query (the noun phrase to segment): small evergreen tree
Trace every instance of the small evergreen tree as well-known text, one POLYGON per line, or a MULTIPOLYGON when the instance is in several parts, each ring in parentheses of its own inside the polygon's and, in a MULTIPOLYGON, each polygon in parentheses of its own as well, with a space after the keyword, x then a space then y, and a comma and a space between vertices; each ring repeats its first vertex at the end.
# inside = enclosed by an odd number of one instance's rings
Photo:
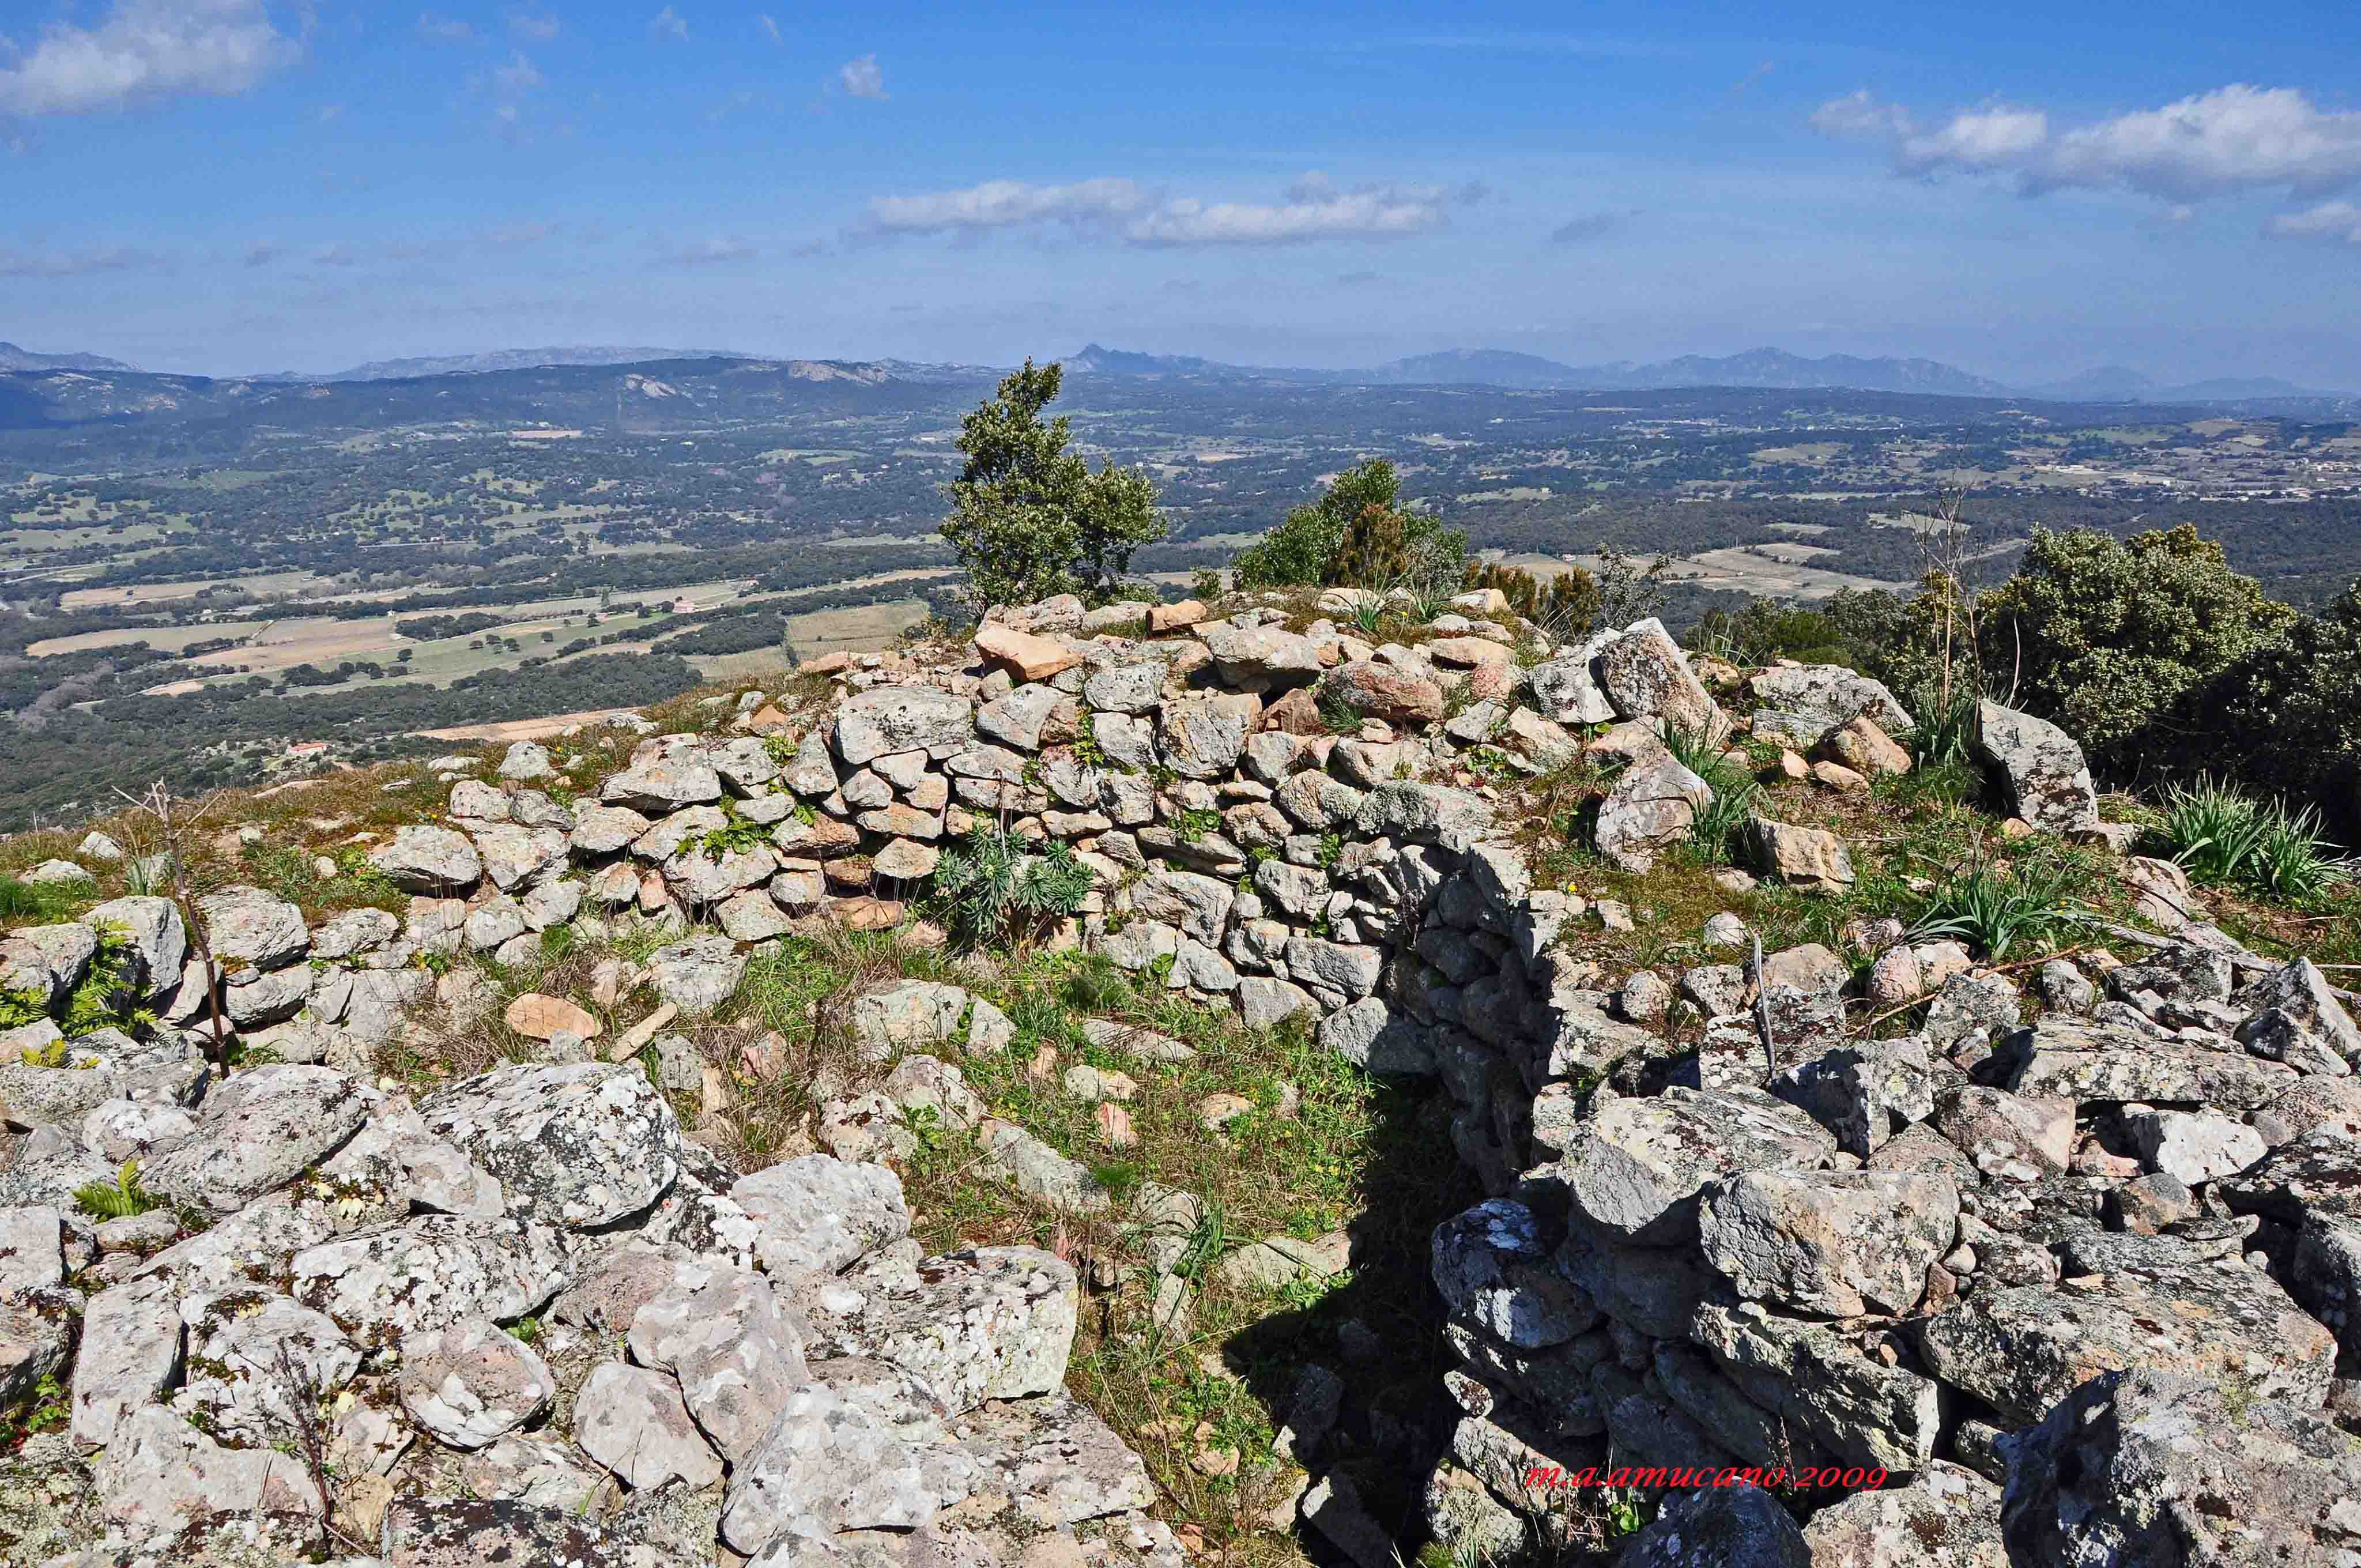
POLYGON ((1057 362, 1037 367, 1029 358, 1022 368, 1001 381, 997 396, 966 416, 958 445, 967 460, 960 477, 946 488, 953 509, 939 531, 954 550, 982 606, 1027 602, 1063 592, 1108 596, 1137 548, 1165 536, 1166 525, 1156 507, 1154 486, 1143 473, 1109 465, 1093 473, 1080 456, 1067 451, 1071 423, 1064 415, 1045 422, 1041 412, 1059 395, 1062 368, 1057 362))
POLYGON ((1443 529, 1439 521, 1400 505, 1400 478, 1389 461, 1372 459, 1342 471, 1316 500, 1296 507, 1265 538, 1237 554, 1231 562, 1236 586, 1243 588, 1306 585, 1387 590, 1408 584, 1456 580, 1464 568, 1465 534, 1443 529))
POLYGON ((1995 680, 2013 683, 2022 706, 2058 721, 2092 751, 2119 763, 2130 762, 2125 745, 2181 698, 2248 655, 2282 639, 2297 613, 2267 598, 2257 582, 2230 570, 2221 546, 2184 524, 2120 541, 2094 530, 2036 531, 2015 576, 1982 598, 1980 632, 1984 667, 1995 680))

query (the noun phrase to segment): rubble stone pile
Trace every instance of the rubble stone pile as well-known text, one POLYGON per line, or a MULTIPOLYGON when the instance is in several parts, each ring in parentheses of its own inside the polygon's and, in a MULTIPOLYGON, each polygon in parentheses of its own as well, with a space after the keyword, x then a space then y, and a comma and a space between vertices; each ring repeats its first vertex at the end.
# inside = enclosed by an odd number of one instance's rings
MULTIPOLYGON (((1828 789, 1907 768, 1910 715, 1879 683, 1828 666, 1761 671, 1734 714, 1654 621, 1550 648, 1491 591, 1464 596, 1412 644, 1356 637, 1357 593, 1335 589, 1316 608, 1040 604, 996 612, 952 658, 840 660, 822 703, 750 694, 702 733, 647 734, 609 777, 572 778, 523 741, 487 778, 453 758, 446 812, 380 836, 367 858, 410 902, 322 920, 254 886, 204 896, 205 961, 173 902, 137 895, 0 938, 0 988, 53 1015, 0 1036, 0 1406, 59 1388, 71 1420, 18 1457, 44 1484, 0 1505, 0 1536, 27 1562, 231 1561, 256 1541, 412 1568, 462 1562, 1180 1564, 1141 1462, 1063 1387, 1082 1288, 1067 1261, 1025 1247, 922 1257, 892 1169, 917 1110, 975 1134, 988 1179, 1077 1214, 1119 1205, 1089 1169, 985 1113, 955 1060, 1009 1042, 1009 1019, 956 985, 910 981, 860 999, 851 1015, 869 1068, 818 1153, 741 1175, 685 1130, 666 1090, 711 1105, 726 1091, 663 1025, 722 1004, 762 945, 826 927, 907 927, 944 852, 979 828, 1069 846, 1093 883, 1062 938, 1258 1028, 1301 1014, 1319 1044, 1377 1074, 1432 1077, 1449 1100, 1451 1150, 1492 1196, 1435 1232, 1432 1279, 1448 1310, 1455 1424, 1427 1497, 1433 1536, 1497 1557, 1588 1528, 1587 1500, 1534 1477, 1698 1467, 1808 1479, 1676 1497, 1627 1550, 1631 1563, 2361 1563, 2361 1033, 2319 968, 2261 959, 2199 918, 2169 862, 2121 862, 2156 935, 2129 954, 2004 973, 1890 922, 1766 953, 1730 913, 1705 927, 1721 959, 1675 973, 1608 971, 1587 938, 1631 926, 1631 909, 1534 883, 1514 782, 1587 755, 1624 762, 1597 807, 1598 852, 1637 873, 1681 846, 1714 790, 1665 738, 1775 737, 1828 789), (506 1021, 537 1056, 409 1099, 377 1076, 379 1050, 482 996, 460 953, 522 965, 557 927, 585 939, 660 933, 642 968, 662 1015, 619 1039, 561 998, 518 997, 506 1021), (150 1028, 64 1031, 60 1019, 104 952, 150 1028), (162 1208, 100 1221, 74 1201, 131 1162, 162 1208), (250 1066, 222 1067, 216 1014, 250 1066)), ((2072 739, 2036 718, 1984 705, 1983 756, 2025 828, 2122 849, 2072 739)), ((1756 816, 1733 882, 1839 890, 1855 878, 1840 836, 1756 816)), ((1308 1527, 1382 1568, 1342 1475, 1304 1494, 1308 1527)), ((1188 1047, 1117 1029, 1143 1062, 1188 1047)))

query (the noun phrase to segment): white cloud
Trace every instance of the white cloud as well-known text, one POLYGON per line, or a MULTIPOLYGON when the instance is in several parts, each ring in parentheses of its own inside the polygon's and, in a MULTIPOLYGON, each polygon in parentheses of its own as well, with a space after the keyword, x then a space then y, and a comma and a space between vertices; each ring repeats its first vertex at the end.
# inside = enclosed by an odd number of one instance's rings
POLYGON ((1921 128, 1905 108, 1877 100, 1865 90, 1823 104, 1811 117, 1813 127, 1832 136, 1887 141, 1897 170, 1915 176, 1953 171, 2009 173, 2027 194, 2072 188, 2131 190, 2178 205, 2234 193, 2280 191, 2317 196, 2361 183, 2361 112, 2323 109, 2300 90, 2235 83, 2163 105, 2059 131, 2041 109, 1994 104, 1958 114, 1932 128, 1921 128))
POLYGON ((432 12, 422 12, 415 25, 415 32, 424 41, 440 44, 465 44, 476 41, 478 35, 473 26, 465 20, 446 17, 432 12))
POLYGON ((509 64, 493 68, 491 74, 495 85, 502 97, 511 97, 537 89, 544 84, 544 79, 537 68, 520 51, 515 51, 509 64))
POLYGON ((753 247, 742 240, 715 236, 657 258, 658 265, 690 267, 738 263, 756 259, 759 254, 753 247))
POLYGON ((783 45, 785 41, 782 32, 774 19, 767 14, 757 13, 755 19, 758 26, 773 45, 783 45))
POLYGON ((2298 90, 2235 84, 2154 109, 2123 115, 2061 137, 2048 163, 2048 184, 2124 184, 2169 200, 2188 201, 2236 191, 2281 187, 2300 192, 2325 192, 2361 181, 2361 112, 2322 110, 2298 90))
POLYGON ((867 225, 873 230, 900 233, 979 231, 1047 223, 1100 224, 1139 212, 1149 204, 1146 192, 1128 179, 1099 178, 1065 185, 1038 185, 1011 181, 993 181, 962 190, 913 196, 873 198, 869 204, 867 225))
POLYGON ((1386 238, 1444 226, 1449 207, 1483 199, 1482 186, 1372 185, 1342 190, 1318 172, 1298 181, 1279 203, 1211 202, 1191 197, 1155 197, 1132 180, 1108 177, 1056 186, 997 180, 962 190, 916 196, 873 198, 865 227, 880 233, 968 233, 1058 224, 1100 231, 1130 245, 1148 248, 1279 245, 1334 237, 1386 238))
POLYGON ((873 52, 848 62, 840 69, 840 82, 844 91, 851 96, 882 101, 886 97, 883 85, 882 71, 873 52))
POLYGON ((1881 137, 1900 136, 1908 132, 1909 117, 1900 106, 1879 101, 1865 88, 1822 104, 1809 118, 1809 124, 1822 134, 1840 137, 1881 137))
POLYGON ((2039 152, 2048 141, 2048 115, 2038 110, 1996 105, 1958 115, 1942 126, 1926 133, 1904 135, 1896 150, 1897 162, 1906 170, 1916 172, 1952 169, 1978 170, 2015 167, 2039 152))
POLYGON ((685 39, 688 35, 687 24, 673 5, 667 5, 650 22, 650 31, 660 38, 685 39))
POLYGON ((2304 212, 2274 217, 2268 226, 2271 233, 2289 237, 2337 241, 2361 247, 2361 205, 2345 200, 2322 203, 2304 212))
POLYGON ((116 0, 112 9, 92 28, 52 23, 30 47, 17 49, 14 65, 0 70, 0 114, 29 116, 107 110, 177 95, 232 95, 247 92, 301 56, 300 44, 274 29, 261 0, 116 0))
POLYGON ((1425 185, 1375 185, 1339 190, 1323 175, 1313 173, 1298 181, 1279 203, 1224 202, 1210 203, 1189 198, 1171 198, 1128 225, 1124 237, 1132 244, 1157 247, 1239 245, 1280 245, 1332 237, 1389 237, 1435 229, 1447 224, 1447 208, 1458 201, 1477 199, 1481 192, 1456 192, 1444 187, 1425 185))
POLYGON ((152 253, 128 248, 116 247, 76 252, 27 252, 0 248, 0 277, 36 279, 64 279, 108 272, 148 269, 166 266, 165 258, 152 253))
POLYGON ((507 16, 507 23, 512 36, 524 41, 547 42, 555 38, 561 31, 561 25, 555 14, 548 12, 511 11, 507 16))

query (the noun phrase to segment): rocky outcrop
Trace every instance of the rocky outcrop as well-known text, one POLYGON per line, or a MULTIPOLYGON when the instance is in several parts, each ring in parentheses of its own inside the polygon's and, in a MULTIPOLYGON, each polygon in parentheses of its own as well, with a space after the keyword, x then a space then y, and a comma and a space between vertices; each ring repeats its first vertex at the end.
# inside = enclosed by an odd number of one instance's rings
MULTIPOLYGON (((1735 914, 1673 936, 1678 972, 1602 968, 1652 912, 1536 883, 1507 778, 1586 758, 1612 771, 1598 794, 1597 848, 1633 872, 1683 844, 1709 789, 1664 742, 1731 729, 1680 649, 1653 622, 1538 651, 1472 603, 1413 648, 1252 605, 1223 617, 1096 616, 1073 602, 1011 610, 950 662, 848 661, 823 710, 712 733, 648 736, 576 800, 545 754, 453 783, 446 821, 380 833, 368 863, 412 896, 318 923, 250 886, 209 896, 210 972, 165 900, 120 899, 103 912, 155 1027, 64 1034, 65 999, 100 959, 99 918, 9 932, 6 983, 54 1011, 0 1066, 14 1159, 0 1173, 0 1391, 61 1376, 99 1510, 127 1552, 225 1505, 298 1517, 346 1506, 289 1464, 291 1374, 330 1411, 340 1475, 367 1477, 388 1562, 523 1555, 664 1563, 624 1510, 591 1524, 575 1510, 610 1477, 637 1497, 701 1497, 697 1541, 764 1563, 852 1556, 994 1561, 1047 1531, 1087 1562, 1176 1563, 1138 1460, 1062 1391, 1086 1277, 1060 1250, 985 1246, 923 1258, 893 1162, 947 1128, 974 1140, 969 1171, 1037 1204, 1044 1244, 1090 1227, 1138 1226, 1170 1259, 1180 1195, 1137 1193, 987 1106, 955 1064, 1015 1038, 1010 1017, 949 977, 838 997, 856 1079, 815 1116, 818 1152, 739 1176, 683 1134, 679 1113, 727 1090, 688 1039, 782 935, 917 926, 904 899, 979 825, 1070 845, 1092 886, 1054 933, 1180 998, 1276 1024, 1371 1072, 1433 1080, 1436 1131, 1488 1196, 1433 1233, 1431 1277, 1448 1316, 1448 1462, 1427 1491, 1439 1540, 1510 1539, 1532 1501, 1525 1465, 1881 1468, 1891 1484, 1788 1513, 1773 1493, 1735 1486, 1668 1500, 1625 1562, 1993 1563, 2130 1559, 2189 1522, 2170 1499, 2224 1487, 2202 1529, 2284 1554, 2355 1549, 2316 1476, 2351 1468, 2331 1411, 2361 1344, 2360 1035, 2318 967, 2261 962, 2194 918, 2133 965, 1982 970, 1963 947, 1864 926, 1755 959, 1735 914), (575 1003, 509 1009, 518 1062, 403 1099, 368 1069, 417 1007, 484 1008, 462 954, 500 962, 628 934, 635 955, 575 1003), (214 1223, 115 1247, 71 1212, 72 1191, 137 1157, 148 1189, 214 1223), (474 1503, 408 1491, 421 1455, 468 1481, 474 1503), (218 997, 241 1048, 225 1075, 198 1025, 218 997), (664 1005, 628 1029, 614 999, 643 985, 664 1005)), ((1757 675, 1753 726, 1868 773, 1904 770, 1908 718, 1876 682, 1808 667, 1757 675)), ((2052 727, 1986 704, 1980 745, 2034 830, 2087 836, 2100 826, 2081 751, 2052 727)), ((1082 1036, 1130 1066, 1043 1064, 1116 1148, 1137 1080, 1191 1046, 1099 1018, 1082 1036)), ((1281 1438, 1312 1473, 1297 1517, 1345 1552, 1390 1551, 1350 1468, 1319 1457, 1316 1409, 1281 1438)), ((1738 843, 1788 899, 1853 883, 1839 832, 1756 817, 1738 843)), ((1248 1242, 1207 1274, 1228 1288, 1273 1288, 1353 1266, 1343 1233, 1248 1242)), ((1194 1282, 1165 1274, 1157 1321, 1185 1317, 1194 1282)), ((1206 1129, 1233 1126, 1252 1102, 1217 1094, 1198 1109, 1206 1129)))

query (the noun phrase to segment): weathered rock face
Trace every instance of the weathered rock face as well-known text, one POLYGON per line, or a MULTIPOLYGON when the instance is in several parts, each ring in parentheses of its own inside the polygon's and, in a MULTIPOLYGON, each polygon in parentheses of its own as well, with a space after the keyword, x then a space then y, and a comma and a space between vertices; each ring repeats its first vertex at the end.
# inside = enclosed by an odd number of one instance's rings
POLYGON ((592 1229, 644 1211, 669 1187, 680 1169, 682 1148, 677 1123, 636 1062, 509 1068, 437 1092, 419 1105, 424 1124, 499 1180, 510 1212, 575 1231, 592 1229))
POLYGON ((2141 1370, 2109 1372, 2077 1387, 2010 1448, 2002 1528, 2013 1563, 2335 1563, 2361 1551, 2361 1503, 2356 1503, 2353 1477, 2361 1468, 2361 1441, 2310 1410, 2214 1379, 2141 1370))
POLYGON ((1668 754, 1624 771, 1598 814, 1597 839, 1600 853, 1619 869, 1637 873, 1650 870, 1660 853, 1687 839, 1697 810, 1711 799, 1713 791, 1703 780, 1668 754))
POLYGON ((2099 825, 2095 789, 2081 747, 2060 729, 2046 721, 1986 700, 1980 702, 1976 747, 1979 756, 2000 772, 2009 790, 2015 814, 2038 831, 2065 834, 2094 830, 2099 825))
POLYGON ((1865 717, 1888 737, 1912 729, 1912 718, 1883 683, 1838 665, 1800 665, 1768 669, 1750 677, 1748 684, 1760 707, 1807 719, 1816 738, 1865 717))
POLYGON ((1898 1172, 1793 1172, 1746 1170, 1702 1205, 1701 1237, 1705 1259, 1729 1278, 1741 1298, 1767 1302, 1781 1310, 1829 1317, 1853 1317, 1869 1309, 1899 1316, 1925 1293, 1927 1267, 1953 1248, 1958 1226, 1959 1197, 1951 1182, 1943 1177, 1898 1172))

